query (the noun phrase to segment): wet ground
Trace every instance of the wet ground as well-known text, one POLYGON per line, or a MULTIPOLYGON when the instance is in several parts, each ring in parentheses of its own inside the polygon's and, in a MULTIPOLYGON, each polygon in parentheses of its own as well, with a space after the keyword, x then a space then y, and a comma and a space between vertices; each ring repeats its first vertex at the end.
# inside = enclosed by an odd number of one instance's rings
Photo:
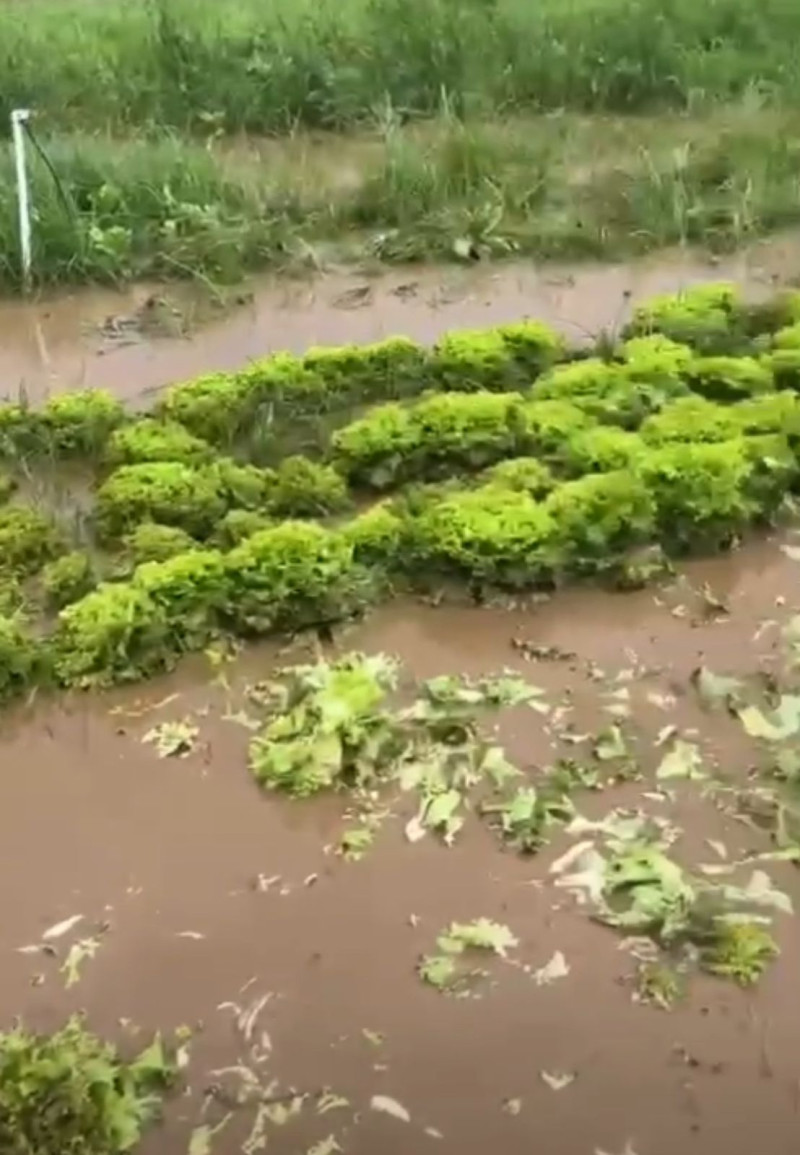
MULTIPOLYGON (((348 1101, 321 1114, 310 1101, 285 1126, 267 1125, 268 1151, 301 1154, 330 1135, 348 1155, 503 1151, 504 1155, 675 1155, 675 1151, 720 1155, 795 1155, 800 1117, 800 1006, 795 997, 800 940, 796 918, 781 914, 775 923, 782 954, 752 993, 711 978, 693 977, 685 1001, 669 1013, 631 1001, 632 961, 614 930, 594 924, 547 872, 574 839, 562 832, 534 859, 505 852, 474 815, 451 850, 431 836, 412 845, 403 835, 409 802, 396 799, 374 845, 360 862, 345 862, 332 851, 344 827, 344 797, 292 803, 259 793, 246 768, 247 729, 223 716, 238 709, 243 685, 308 652, 299 644, 279 656, 273 647, 247 653, 234 668, 229 689, 214 684, 204 658, 144 690, 37 705, 3 720, 0 741, 0 841, 7 866, 0 879, 0 1023, 20 1014, 37 1026, 52 1027, 71 1009, 86 1008, 93 1027, 124 1040, 134 1024, 146 1032, 196 1026, 186 1077, 191 1091, 169 1102, 166 1123, 145 1142, 146 1155, 185 1153, 206 1090, 224 1081, 217 1069, 242 1063, 279 1082, 272 1095, 330 1089, 348 1101), (444 926, 483 916, 505 923, 521 942, 477 999, 457 999, 424 986, 414 968, 444 926), (155 721, 193 715, 201 740, 187 759, 162 759, 140 740, 155 721), (58 968, 70 942, 95 932, 101 947, 68 992, 58 968), (57 958, 19 951, 51 925, 78 913, 85 921, 56 941, 57 958), (531 976, 561 950, 569 973, 542 987, 531 976), (369 1108, 372 1095, 388 1095, 409 1112, 410 1122, 369 1108), (257 1008, 266 994, 250 1038, 228 1003, 257 1008), (541 1071, 575 1075, 563 1090, 550 1089, 541 1071)), ((750 544, 735 557, 690 565, 671 588, 624 595, 574 589, 542 604, 513 609, 393 604, 339 638, 340 647, 393 653, 417 679, 439 673, 489 673, 509 666, 543 688, 553 710, 567 706, 576 731, 597 731, 615 703, 648 772, 660 756, 654 745, 664 725, 688 732, 722 773, 742 775, 757 753, 736 718, 703 712, 689 688, 690 672, 703 663, 719 674, 779 670, 781 624, 799 608, 798 565, 775 542, 750 544), (570 661, 526 660, 511 638, 575 653, 570 661)), ((683 831, 674 855, 694 865, 716 859, 705 839, 723 842, 731 855, 768 849, 768 838, 719 811, 692 782, 680 785, 674 802, 650 794, 653 785, 620 785, 576 798, 580 811, 596 817, 619 805, 642 804, 675 820, 683 831)), ((500 732, 511 758, 527 768, 547 764, 560 749, 550 717, 519 708, 504 715, 500 732)), ((253 1107, 239 1109, 214 1139, 214 1152, 236 1153, 254 1125, 253 1107)), ((770 876, 798 903, 800 879, 791 865, 769 863, 770 876)), ((228 1111, 218 1096, 206 1099, 210 1125, 228 1111)))
POLYGON ((410 268, 367 275, 353 271, 334 271, 304 280, 263 278, 226 298, 245 301, 218 315, 202 295, 188 287, 136 286, 122 292, 91 290, 30 302, 0 301, 0 393, 13 398, 23 394, 35 401, 52 392, 88 386, 105 387, 130 403, 148 404, 166 384, 210 372, 234 369, 275 349, 302 352, 309 346, 371 341, 395 334, 431 343, 447 329, 476 327, 534 317, 556 324, 576 344, 621 326, 634 302, 702 280, 734 279, 756 296, 793 281, 800 268, 800 238, 794 233, 770 238, 721 260, 686 251, 663 253, 625 265, 536 266, 521 262, 472 267, 410 268))

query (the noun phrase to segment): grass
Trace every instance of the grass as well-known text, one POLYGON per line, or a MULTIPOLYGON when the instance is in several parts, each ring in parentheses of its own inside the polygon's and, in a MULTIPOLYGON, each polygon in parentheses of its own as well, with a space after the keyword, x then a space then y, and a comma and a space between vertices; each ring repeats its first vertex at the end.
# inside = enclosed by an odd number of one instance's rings
MULTIPOLYGON (((619 118, 570 116, 510 118, 502 122, 463 121, 446 112, 424 125, 403 125, 396 116, 385 116, 378 130, 345 137, 296 135, 280 143, 193 142, 164 133, 121 141, 107 135, 57 135, 42 141, 60 183, 31 149, 34 206, 34 270, 37 283, 117 282, 136 277, 197 277, 218 283, 233 282, 255 268, 319 263, 329 256, 385 260, 452 259, 520 253, 542 258, 622 257, 677 242, 701 242, 720 250, 800 219, 795 179, 800 161, 800 114, 746 104, 704 115, 619 118)), ((0 288, 14 291, 20 280, 15 189, 10 149, 0 150, 0 288)))
POLYGON ((205 135, 222 132, 284 133, 299 126, 340 130, 369 122, 387 105, 406 119, 438 113, 444 101, 457 116, 503 116, 522 111, 606 111, 685 110, 758 91, 772 102, 790 104, 800 99, 800 8, 794 0, 761 0, 760 5, 731 0, 513 0, 294 0, 241 0, 236 6, 213 0, 31 0, 0 5, 0 124, 7 127, 12 106, 36 107, 49 129, 149 130, 153 124, 205 135))

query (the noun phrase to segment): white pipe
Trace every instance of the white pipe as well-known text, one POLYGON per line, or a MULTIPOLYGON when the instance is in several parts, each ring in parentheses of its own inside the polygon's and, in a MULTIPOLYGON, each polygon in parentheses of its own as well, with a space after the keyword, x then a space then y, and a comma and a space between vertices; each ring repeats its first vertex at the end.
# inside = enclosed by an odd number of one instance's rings
POLYGON ((26 109, 14 109, 11 113, 12 138, 15 157, 21 255, 22 261, 23 284, 26 290, 30 284, 32 258, 31 239, 30 199, 26 165, 24 132, 23 125, 29 120, 30 111, 26 109))

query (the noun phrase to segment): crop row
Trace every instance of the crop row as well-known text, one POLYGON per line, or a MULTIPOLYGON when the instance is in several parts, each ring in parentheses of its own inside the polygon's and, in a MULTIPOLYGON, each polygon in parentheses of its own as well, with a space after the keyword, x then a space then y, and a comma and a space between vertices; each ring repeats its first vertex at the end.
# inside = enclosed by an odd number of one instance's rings
POLYGON ((130 418, 106 393, 66 394, 37 412, 7 405, 0 415, 7 455, 52 453, 91 460, 101 471, 91 518, 96 552, 76 551, 46 513, 17 502, 0 507, 0 576, 7 578, 0 615, 0 698, 45 674, 64 686, 116 682, 162 669, 222 631, 245 637, 342 619, 396 584, 460 579, 474 586, 552 586, 572 576, 617 571, 629 577, 638 550, 656 544, 669 554, 725 547, 754 522, 771 520, 797 480, 800 403, 794 390, 783 388, 800 369, 800 308, 793 294, 755 309, 745 306, 727 286, 708 286, 640 308, 620 348, 569 362, 558 338, 535 322, 475 333, 450 335, 429 353, 403 340, 298 358, 276 357, 239 375, 175 386, 152 416, 130 418), (224 454, 268 397, 282 419, 393 396, 332 434, 325 463, 291 455, 270 469, 224 454), (27 630, 9 583, 34 581, 36 574, 51 609, 61 609, 52 629, 27 630), (352 517, 358 494, 407 487, 352 517), (329 518, 325 526, 297 518, 329 518), (98 552, 114 564, 97 565, 98 552))

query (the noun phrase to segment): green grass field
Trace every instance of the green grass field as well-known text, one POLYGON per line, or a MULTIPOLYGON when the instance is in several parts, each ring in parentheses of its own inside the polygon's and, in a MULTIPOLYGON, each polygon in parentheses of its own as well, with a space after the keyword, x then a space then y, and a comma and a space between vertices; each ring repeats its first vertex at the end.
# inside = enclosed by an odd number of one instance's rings
POLYGON ((635 111, 696 108, 701 103, 727 101, 754 90, 773 102, 800 100, 800 7, 795 0, 762 0, 758 5, 735 0, 311 0, 240 0, 236 5, 215 0, 32 0, 0 6, 0 121, 16 103, 37 106, 50 126, 122 129, 167 125, 177 130, 282 133, 301 127, 340 129, 371 122, 388 108, 403 118, 438 113, 444 106, 458 115, 505 115, 517 111, 635 111))
MULTIPOLYGON (((541 258, 620 257, 680 241, 724 248, 800 219, 800 53, 800 5, 794 0, 764 0, 760 7, 735 0, 665 0, 396 0, 244 0, 236 6, 209 0, 150 0, 133 4, 87 0, 36 0, 0 5, 0 132, 13 106, 34 108, 34 125, 60 181, 32 154, 36 282, 120 281, 137 276, 195 276, 223 283, 264 266, 316 263, 327 256, 390 261, 525 253, 541 258)), ((21 281, 11 149, 0 147, 0 288, 13 291, 21 281)))

